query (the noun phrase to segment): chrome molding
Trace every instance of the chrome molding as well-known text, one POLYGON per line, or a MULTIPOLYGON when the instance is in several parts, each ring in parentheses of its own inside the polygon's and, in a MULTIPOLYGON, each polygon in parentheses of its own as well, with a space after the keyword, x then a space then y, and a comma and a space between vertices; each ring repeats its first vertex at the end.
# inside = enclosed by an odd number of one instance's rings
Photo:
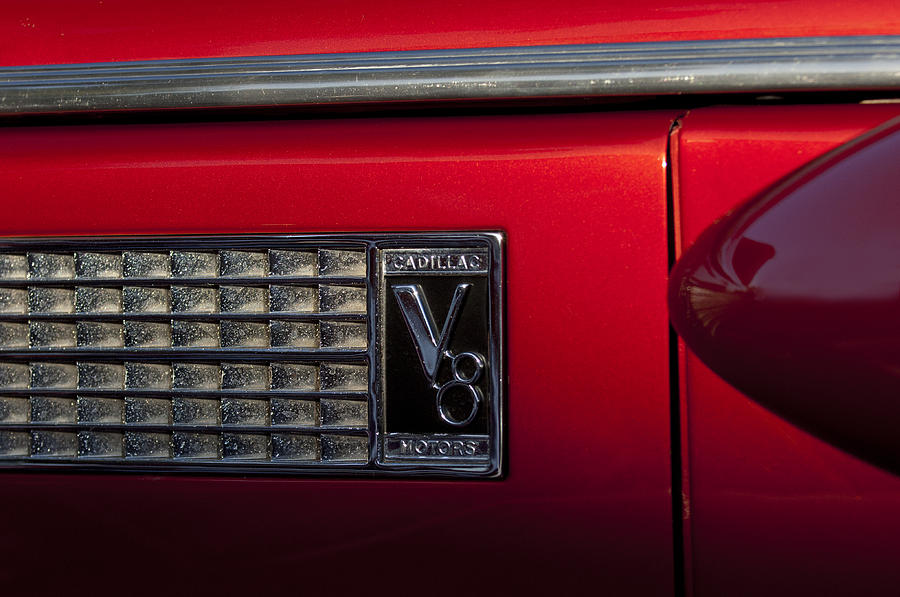
POLYGON ((859 36, 581 45, 252 57, 13 67, 0 68, 0 114, 25 114, 189 108, 291 106, 448 100, 589 97, 649 95, 857 90, 884 90, 900 88, 900 36, 859 36))

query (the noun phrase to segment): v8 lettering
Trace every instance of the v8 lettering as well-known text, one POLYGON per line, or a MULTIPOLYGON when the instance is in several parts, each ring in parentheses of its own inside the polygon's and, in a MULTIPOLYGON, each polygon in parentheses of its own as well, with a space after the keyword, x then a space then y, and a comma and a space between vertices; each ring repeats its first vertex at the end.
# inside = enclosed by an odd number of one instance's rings
POLYGON ((420 285, 394 285, 392 289, 412 338, 425 374, 436 391, 435 403, 440 419, 451 426, 464 427, 475 419, 483 398, 480 388, 476 385, 482 376, 485 366, 484 357, 476 352, 464 352, 455 355, 448 349, 449 343, 471 284, 462 283, 456 286, 447 317, 439 333, 430 307, 420 285), (440 384, 437 379, 441 363, 445 359, 449 359, 452 377, 449 381, 440 384), (462 416, 451 404, 466 401, 470 405, 467 413, 462 416))

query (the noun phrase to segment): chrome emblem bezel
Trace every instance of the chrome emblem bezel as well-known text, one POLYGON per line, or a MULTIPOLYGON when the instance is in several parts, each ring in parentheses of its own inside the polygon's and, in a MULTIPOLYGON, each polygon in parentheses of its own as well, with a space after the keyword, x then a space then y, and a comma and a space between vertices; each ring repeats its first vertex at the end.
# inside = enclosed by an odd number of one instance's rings
POLYGON ((386 242, 378 246, 379 306, 377 310, 380 379, 377 390, 379 427, 378 458, 382 466, 409 472, 441 471, 474 476, 498 476, 502 473, 503 395, 503 270, 502 253, 504 238, 500 233, 447 233, 386 242), (402 342, 402 337, 414 348, 415 359, 406 359, 409 377, 421 376, 430 385, 431 394, 422 388, 413 396, 394 396, 386 380, 390 367, 385 358, 393 342, 402 342), (436 422, 430 432, 415 432, 393 428, 386 416, 392 404, 404 400, 427 403, 436 422), (482 292, 479 303, 484 309, 484 330, 465 330, 472 337, 479 336, 480 350, 472 350, 463 343, 455 353, 447 348, 465 319, 467 295, 482 292), (469 411, 461 417, 454 417, 445 410, 442 400, 450 390, 461 389, 470 395, 469 411), (387 326, 389 302, 394 302, 402 313, 405 325, 387 326), (446 280, 451 290, 442 295, 425 290, 432 280, 446 280), (477 414, 481 419, 481 431, 473 434, 468 428, 477 414), (469 372, 458 371, 464 358, 474 365, 469 372), (431 310, 442 306, 447 315, 435 319, 431 310))
MULTIPOLYGON (((109 347, 93 348, 70 345, 48 350, 37 346, 0 349, 0 363, 39 366, 42 360, 79 365, 96 361, 122 366, 135 362, 171 362, 173 372, 178 362, 221 361, 223 369, 230 362, 257 362, 273 368, 281 362, 312 363, 324 367, 349 360, 368 365, 368 390, 358 398, 368 401, 368 426, 347 432, 368 438, 368 457, 359 456, 353 462, 327 461, 321 453, 319 462, 276 461, 272 441, 285 428, 275 428, 274 418, 258 429, 237 430, 242 433, 261 433, 270 435, 269 458, 254 462, 229 459, 221 442, 233 432, 221 418, 217 425, 192 431, 220 435, 218 457, 178 458, 170 445, 169 456, 139 460, 129 457, 127 449, 116 458, 81 457, 80 451, 51 458, 43 454, 0 458, 0 469, 82 470, 108 472, 321 476, 328 475, 373 476, 499 477, 503 470, 503 233, 494 232, 381 233, 266 235, 46 237, 0 239, 0 253, 11 255, 126 252, 169 253, 174 264, 179 255, 192 251, 222 254, 229 251, 264 252, 273 260, 275 251, 356 250, 365 256, 365 275, 346 282, 366 289, 366 313, 351 318, 367 322, 367 348, 344 351, 274 348, 236 350, 222 345, 205 352, 198 349, 109 347), (393 392, 385 362, 395 343, 402 341, 430 353, 427 366, 420 353, 412 366, 402 368, 402 376, 420 377, 435 387, 412 397, 393 392), (397 301, 390 281, 404 279, 411 294, 423 287, 423 293, 405 324, 386 326, 386 300, 397 301), (433 434, 388 425, 387 411, 398 413, 408 404, 419 405, 428 403, 437 428, 433 434), (406 271, 388 256, 416 255, 415 271, 406 271), (461 416, 447 406, 461 395, 474 397, 461 416), (477 340, 473 349, 452 345, 458 339, 477 340), (433 284, 453 286, 449 296, 433 290, 433 284), (417 338, 410 325, 435 339, 417 338), (455 299, 454 317, 444 316, 455 299)), ((0 280, 1 288, 127 286, 134 283, 126 270, 119 278, 89 279, 76 272, 62 281, 28 277, 0 280)), ((77 419, 61 424, 61 432, 77 437, 105 432, 126 436, 136 431, 125 418, 105 427, 77 419)), ((115 314, 76 311, 59 317, 49 314, 0 316, 26 323, 59 319, 71 327, 76 320, 118 321, 115 314)), ((212 277, 210 284, 282 285, 274 269, 235 281, 225 270, 212 277)), ((54 426, 29 420, 12 424, 0 421, 0 432, 39 434, 54 426)), ((128 400, 129 386, 107 392, 83 390, 79 382, 59 395, 93 394, 128 400)), ((323 421, 286 430, 300 435, 337 433, 323 421)), ((309 286, 333 284, 335 280, 320 272, 292 283, 309 286)), ((221 311, 200 317, 221 323, 242 318, 225 312, 223 302, 221 311)), ((253 315, 252 320, 271 324, 285 317, 273 311, 253 315)), ((40 386, 7 391, 34 401, 40 386)), ((310 316, 287 316, 316 322, 329 320, 333 316, 318 311, 310 316)), ((122 310, 120 324, 149 318, 122 310)), ((167 426, 171 442, 183 431, 171 419, 167 426)), ((179 400, 176 384, 156 398, 179 400)), ((240 391, 218 392, 224 409, 226 395, 240 398, 240 391)), ((316 386, 311 399, 333 399, 316 386)), ((187 319, 186 314, 172 310, 171 324, 187 319)), ((265 396, 247 396, 275 401, 274 384, 265 396)), ((149 320, 166 322, 165 313, 154 314, 149 320)), ((172 269, 170 287, 179 283, 172 269)), ((165 278, 147 283, 166 286, 165 278)))

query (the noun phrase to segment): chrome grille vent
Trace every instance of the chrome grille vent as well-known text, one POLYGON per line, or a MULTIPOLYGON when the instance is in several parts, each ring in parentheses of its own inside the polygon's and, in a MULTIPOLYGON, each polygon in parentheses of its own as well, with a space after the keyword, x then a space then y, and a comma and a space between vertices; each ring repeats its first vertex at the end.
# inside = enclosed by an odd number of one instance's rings
POLYGON ((123 237, 0 239, 0 469, 75 468, 85 470, 292 474, 346 474, 498 476, 502 469, 502 233, 461 232, 272 236, 123 237))
POLYGON ((369 377, 371 317, 367 243, 257 237, 188 239, 8 241, 0 251, 0 461, 20 463, 151 466, 155 463, 191 467, 228 462, 255 467, 367 467, 374 438, 369 413, 372 400, 369 377))

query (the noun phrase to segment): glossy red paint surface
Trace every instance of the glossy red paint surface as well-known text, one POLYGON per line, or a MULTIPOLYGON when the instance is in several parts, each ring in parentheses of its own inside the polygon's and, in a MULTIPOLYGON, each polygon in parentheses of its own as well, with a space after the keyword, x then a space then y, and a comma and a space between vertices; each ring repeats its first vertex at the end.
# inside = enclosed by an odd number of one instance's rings
MULTIPOLYGON (((744 396, 711 371, 688 351, 682 368, 685 405, 685 463, 690 488, 685 507, 690 571, 695 595, 780 595, 813 594, 842 595, 881 594, 900 581, 895 559, 900 547, 900 478, 815 437, 744 396)), ((677 200, 681 215, 681 239, 689 247, 707 226, 728 211, 816 157, 900 114, 897 105, 873 106, 814 106, 704 109, 688 114, 677 137, 677 200)))
POLYGON ((369 231, 400 229, 503 229, 507 232, 508 475, 503 481, 459 482, 103 476, 0 474, 0 510, 11 514, 0 528, 0 581, 11 595, 28 589, 72 594, 90 583, 153 594, 202 588, 207 593, 263 592, 274 589, 315 594, 425 593, 434 594, 581 592, 636 595, 669 595, 673 587, 667 361, 665 147, 673 112, 615 114, 341 120, 138 126, 9 127, 0 131, 0 178, 5 212, 0 234, 72 234, 369 231))
POLYGON ((474 0, 423 3, 410 0, 377 3, 357 0, 336 0, 328 2, 295 2, 287 0, 261 0, 251 4, 229 0, 213 3, 170 0, 16 0, 3 3, 0 13, 0 65, 14 65, 206 57, 528 45, 831 35, 875 35, 900 33, 900 4, 893 0, 873 0, 862 3, 827 0, 812 2, 805 0, 749 0, 735 2, 653 0, 639 2, 568 0, 552 3, 532 0, 481 2, 474 0))
POLYGON ((900 204, 897 200, 900 178, 896 163, 900 150, 900 121, 896 121, 844 146, 748 202, 705 231, 677 263, 670 280, 669 301, 673 324, 686 343, 709 367, 744 393, 810 432, 866 460, 900 472, 900 437, 895 426, 900 417, 900 274, 896 258, 900 250, 900 204))

